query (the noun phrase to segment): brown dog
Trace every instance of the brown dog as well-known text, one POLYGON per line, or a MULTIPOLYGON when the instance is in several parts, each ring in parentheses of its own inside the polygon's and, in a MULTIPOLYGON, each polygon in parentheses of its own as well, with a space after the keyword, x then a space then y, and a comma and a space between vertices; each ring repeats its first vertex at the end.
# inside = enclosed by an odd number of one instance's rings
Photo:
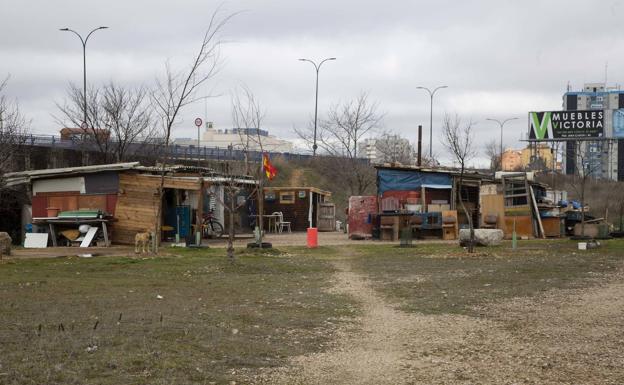
POLYGON ((135 236, 135 253, 139 253, 140 250, 141 252, 142 253, 149 253, 150 249, 151 241, 152 237, 150 232, 140 232, 142 233, 137 233, 135 236))

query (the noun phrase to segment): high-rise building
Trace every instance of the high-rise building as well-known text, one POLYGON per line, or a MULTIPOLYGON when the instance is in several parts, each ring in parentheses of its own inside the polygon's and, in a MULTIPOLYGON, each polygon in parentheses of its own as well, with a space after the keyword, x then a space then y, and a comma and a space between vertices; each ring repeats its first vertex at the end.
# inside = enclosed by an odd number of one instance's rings
POLYGON ((373 163, 393 163, 412 164, 415 158, 414 150, 408 139, 402 137, 394 134, 387 134, 377 138, 365 138, 358 143, 358 157, 369 159, 373 163))
POLYGON ((359 156, 369 159, 373 163, 377 161, 378 156, 377 145, 376 147, 377 139, 375 138, 364 138, 358 145, 358 150, 359 156))
POLYGON ((624 180, 624 90, 620 90, 618 86, 607 88, 605 83, 586 83, 581 91, 567 91, 563 96, 563 109, 567 111, 586 110, 602 110, 604 118, 603 136, 598 139, 579 142, 571 140, 564 142, 563 165, 565 173, 570 175, 575 174, 580 167, 591 172, 592 176, 614 180, 624 180))

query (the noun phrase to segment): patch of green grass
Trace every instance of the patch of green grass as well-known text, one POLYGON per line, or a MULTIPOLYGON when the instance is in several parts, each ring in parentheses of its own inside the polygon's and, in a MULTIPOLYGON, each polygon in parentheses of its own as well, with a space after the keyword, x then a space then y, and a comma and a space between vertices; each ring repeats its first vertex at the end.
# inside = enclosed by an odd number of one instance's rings
POLYGON ((329 344, 336 324, 353 316, 358 310, 350 298, 328 293, 329 279, 334 270, 328 262, 307 254, 303 256, 295 251, 263 250, 238 250, 235 264, 228 261, 222 249, 181 250, 174 256, 141 258, 111 257, 12 260, 0 263, 0 382, 4 384, 42 383, 49 384, 183 384, 226 383, 231 380, 242 381, 264 367, 284 365, 289 357, 322 350, 329 344))
POLYGON ((611 272, 621 265, 624 258, 624 240, 603 241, 601 249, 582 251, 576 250, 577 242, 565 241, 522 241, 518 250, 513 251, 508 241, 499 247, 477 248, 476 254, 470 255, 457 246, 440 244, 418 245, 413 248, 397 248, 383 245, 357 247, 358 256, 352 259, 355 269, 370 277, 374 287, 403 309, 407 311, 435 314, 447 313, 477 315, 481 306, 492 302, 514 297, 533 296, 550 289, 578 287, 591 284, 591 279, 598 274, 611 272))

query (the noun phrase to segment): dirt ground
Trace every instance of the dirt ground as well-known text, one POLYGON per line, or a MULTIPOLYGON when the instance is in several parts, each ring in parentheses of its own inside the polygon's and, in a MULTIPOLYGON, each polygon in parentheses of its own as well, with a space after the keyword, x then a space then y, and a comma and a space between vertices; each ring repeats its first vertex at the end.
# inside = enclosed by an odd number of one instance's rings
MULTIPOLYGON (((363 245, 399 244, 399 241, 384 241, 368 239, 366 240, 353 240, 349 239, 346 233, 340 232, 318 232, 318 242, 319 246, 363 245)), ((264 241, 271 242, 273 246, 277 247, 284 246, 306 246, 307 232, 294 232, 292 233, 283 233, 281 234, 269 233, 264 237, 264 241)), ((437 239, 425 239, 427 240, 414 241, 420 243, 432 243, 449 244, 456 243, 456 241, 445 241, 437 239)), ((226 247, 226 241, 225 237, 217 241, 211 240, 208 244, 215 247, 219 246, 226 247)), ((251 237, 246 239, 238 239, 235 246, 243 246, 252 241, 251 237)))
MULTIPOLYGON (((310 340, 306 348, 286 357, 285 364, 255 368, 241 360, 242 369, 232 375, 238 384, 424 384, 590 384, 624 384, 624 285, 623 244, 597 251, 577 252, 572 242, 528 242, 522 251, 512 253, 505 246, 471 257, 437 240, 412 249, 403 249, 369 241, 349 241, 342 233, 320 233, 321 249, 285 248, 273 257, 248 257, 247 263, 264 272, 271 263, 315 263, 314 268, 326 282, 307 302, 324 304, 314 308, 342 315, 322 317, 313 325, 301 320, 297 330, 312 327, 315 332, 331 336, 331 341, 310 340), (354 313, 338 312, 342 305, 335 298, 348 298, 358 310, 354 313), (429 305, 446 303, 443 308, 429 305), (345 246, 328 247, 334 243, 345 246)), ((282 291, 282 286, 309 282, 309 272, 288 275, 277 272, 267 279, 275 285, 269 295, 262 280, 253 291, 254 295, 268 298, 282 291)), ((305 233, 267 236, 274 245, 305 245, 305 233)), ((223 279, 223 292, 231 292, 229 281, 235 278, 247 282, 248 271, 241 275, 236 267, 227 267, 232 277, 226 278, 216 273, 209 280, 223 279)), ((288 324, 303 305, 298 299, 278 318, 288 324)), ((279 345, 303 346, 304 338, 285 335, 279 345)), ((306 294, 312 289, 294 286, 284 301, 306 294)), ((174 259, 144 263, 171 263, 170 269, 179 269, 184 260, 177 263, 174 259)), ((242 323, 241 330, 263 331, 242 323)), ((158 274, 150 284, 162 284, 158 274)), ((204 265, 205 261, 199 257, 195 263, 204 265)), ((245 354, 254 357, 258 354, 251 351, 245 354)), ((245 287, 249 285, 240 283, 233 287, 245 287)), ((248 346, 242 337, 240 346, 248 346)), ((259 316, 255 323, 268 318, 259 316)), ((126 249, 109 250, 121 253, 126 249)))
MULTIPOLYGON (((43 249, 31 249, 17 248, 13 251, 11 256, 3 258, 51 258, 89 254, 96 256, 111 256, 134 255, 134 247, 130 245, 115 245, 111 247, 91 247, 87 248, 69 247, 50 247, 43 249)), ((360 245, 391 244, 398 244, 398 242, 371 240, 350 240, 344 232, 320 232, 318 235, 318 245, 323 246, 360 245)), ((273 247, 296 246, 306 246, 307 242, 307 234, 303 232, 288 233, 278 234, 270 233, 265 236, 264 241, 272 243, 273 247)), ((217 248, 223 248, 227 247, 227 240, 225 236, 220 239, 204 240, 201 243, 205 246, 217 248)), ((237 248, 246 247, 247 243, 254 241, 252 235, 246 234, 237 235, 234 245, 237 248)), ((164 244, 161 250, 164 255, 175 253, 175 249, 169 248, 170 244, 164 244)), ((444 244, 453 243, 453 241, 445 241, 433 239, 428 239, 423 241, 417 241, 423 243, 437 243, 444 244)))
POLYGON ((553 290, 536 298, 517 298, 498 304, 481 308, 482 317, 459 315, 428 315, 401 311, 378 294, 371 286, 367 278, 353 271, 348 260, 333 262, 338 269, 332 290, 337 293, 350 295, 362 304, 363 312, 355 329, 343 329, 331 350, 295 358, 290 367, 267 373, 258 383, 275 384, 573 384, 624 384, 624 296, 624 275, 621 269, 601 284, 589 288, 553 290))

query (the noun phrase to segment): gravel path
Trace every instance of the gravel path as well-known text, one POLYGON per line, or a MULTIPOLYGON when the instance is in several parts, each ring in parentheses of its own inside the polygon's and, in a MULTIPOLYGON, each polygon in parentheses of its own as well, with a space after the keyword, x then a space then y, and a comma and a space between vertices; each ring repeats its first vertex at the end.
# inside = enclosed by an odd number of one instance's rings
POLYGON ((347 261, 341 261, 335 263, 339 271, 336 275, 334 293, 351 295, 363 305, 363 314, 358 321, 358 332, 354 333, 343 331, 338 334, 339 342, 335 348, 327 352, 300 357, 293 362, 293 369, 284 370, 275 374, 267 383, 289 384, 402 384, 404 379, 402 369, 407 363, 408 352, 404 343, 404 338, 413 327, 414 316, 395 310, 381 299, 362 277, 351 271, 347 261))
POLYGON ((517 299, 483 308, 483 316, 479 318, 454 315, 427 315, 398 311, 372 289, 365 278, 351 271, 348 260, 336 262, 337 270, 334 292, 352 296, 361 303, 363 310, 354 330, 343 330, 338 333, 335 347, 326 352, 298 357, 287 367, 274 372, 261 383, 280 384, 463 384, 624 384, 624 295, 624 275, 618 274, 608 277, 608 283, 579 290, 553 290, 538 297, 517 299))

